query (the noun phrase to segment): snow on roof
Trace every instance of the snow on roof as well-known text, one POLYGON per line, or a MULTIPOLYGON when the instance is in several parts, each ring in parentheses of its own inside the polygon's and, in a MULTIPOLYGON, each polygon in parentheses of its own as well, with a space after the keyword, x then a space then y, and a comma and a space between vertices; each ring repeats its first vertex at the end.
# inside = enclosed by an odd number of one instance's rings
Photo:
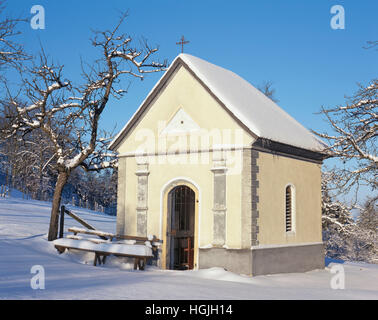
MULTIPOLYGON (((164 77, 177 62, 183 62, 224 105, 231 113, 253 133, 259 137, 305 149, 313 151, 320 151, 324 149, 325 144, 271 100, 245 80, 233 72, 213 64, 194 56, 187 54, 179 54, 163 76, 151 91, 148 97, 152 94, 164 77)), ((147 100, 146 98, 131 119, 110 144, 111 148, 124 136, 134 123, 134 119, 141 110, 147 100)))

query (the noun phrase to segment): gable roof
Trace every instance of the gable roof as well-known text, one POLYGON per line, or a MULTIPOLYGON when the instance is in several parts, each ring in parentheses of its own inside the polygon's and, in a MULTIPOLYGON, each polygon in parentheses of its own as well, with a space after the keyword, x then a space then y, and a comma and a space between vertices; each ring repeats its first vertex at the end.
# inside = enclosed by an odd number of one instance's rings
POLYGON ((185 66, 226 109, 229 113, 254 135, 258 137, 312 151, 320 152, 324 149, 325 144, 271 100, 245 80, 233 72, 220 67, 194 56, 187 54, 181 54, 175 58, 171 65, 162 77, 154 87, 131 118, 110 144, 110 148, 114 150, 123 139, 136 122, 160 89, 179 65, 185 66))

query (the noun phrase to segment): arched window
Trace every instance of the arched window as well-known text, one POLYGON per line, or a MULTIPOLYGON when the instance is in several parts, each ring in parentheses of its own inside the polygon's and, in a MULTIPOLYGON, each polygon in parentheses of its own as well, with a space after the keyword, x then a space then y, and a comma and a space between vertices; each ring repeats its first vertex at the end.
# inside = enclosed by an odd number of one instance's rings
POLYGON ((293 186, 289 185, 286 187, 285 196, 285 218, 286 228, 286 232, 290 232, 294 230, 293 216, 294 206, 294 191, 293 186))

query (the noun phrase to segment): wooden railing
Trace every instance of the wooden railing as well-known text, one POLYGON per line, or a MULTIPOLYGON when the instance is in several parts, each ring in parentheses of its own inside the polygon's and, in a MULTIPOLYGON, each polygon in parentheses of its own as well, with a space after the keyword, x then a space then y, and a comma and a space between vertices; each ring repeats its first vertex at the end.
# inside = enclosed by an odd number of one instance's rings
MULTIPOLYGON (((61 206, 60 215, 60 219, 59 238, 63 238, 64 232, 64 215, 67 214, 78 222, 89 230, 80 230, 76 233, 81 233, 98 236, 100 238, 104 240, 111 240, 115 239, 120 240, 134 240, 140 242, 150 241, 152 243, 162 243, 162 241, 154 236, 153 238, 125 235, 118 235, 100 231, 85 221, 74 213, 66 209, 65 206, 61 206)), ((75 233, 75 229, 76 228, 70 228, 68 231, 75 233)))
MULTIPOLYGON (((60 215, 60 223, 59 238, 62 238, 64 233, 64 215, 67 214, 78 222, 85 227, 90 230, 96 230, 96 228, 91 225, 78 216, 72 212, 66 209, 65 206, 61 206, 60 215)), ((98 236, 102 239, 107 240, 107 238, 102 236, 98 236)))

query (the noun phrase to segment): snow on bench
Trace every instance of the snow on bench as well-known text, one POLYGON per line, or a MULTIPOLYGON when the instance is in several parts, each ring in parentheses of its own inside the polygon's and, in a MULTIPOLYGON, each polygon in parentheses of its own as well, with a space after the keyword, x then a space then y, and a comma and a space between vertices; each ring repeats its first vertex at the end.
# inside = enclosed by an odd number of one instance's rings
POLYGON ((53 241, 54 245, 61 254, 67 249, 73 249, 91 252, 95 252, 95 256, 94 265, 96 266, 98 260, 100 264, 105 262, 106 256, 113 254, 114 255, 134 258, 134 269, 137 269, 138 266, 140 270, 143 270, 146 263, 147 258, 152 258, 153 256, 152 247, 145 245, 140 245, 128 244, 105 242, 95 242, 88 240, 81 240, 65 238, 61 238, 53 241))
POLYGON ((54 241, 54 244, 59 253, 63 253, 67 249, 73 249, 94 252, 95 256, 94 265, 96 266, 97 262, 104 264, 107 256, 112 254, 117 256, 134 257, 134 269, 138 269, 143 270, 148 258, 152 258, 158 249, 162 242, 154 236, 143 237, 123 235, 118 235, 94 229, 87 229, 75 227, 69 227, 68 232, 73 232, 73 235, 69 235, 65 238, 61 238, 54 241), (84 237, 77 234, 93 235, 102 239, 84 237))
POLYGON ((81 236, 73 235, 67 235, 66 237, 67 239, 80 240, 86 240, 96 243, 110 243, 110 240, 106 240, 95 238, 86 238, 81 236))
POLYGON ((75 235, 67 235, 66 238, 71 239, 77 240, 81 240, 85 239, 84 237, 75 235))
POLYGON ((82 228, 75 227, 71 227, 67 230, 70 232, 72 232, 76 235, 77 233, 81 233, 85 234, 94 235, 101 237, 106 237, 112 239, 116 237, 116 235, 108 232, 104 232, 99 230, 90 230, 82 228))
POLYGON ((87 240, 78 240, 72 239, 62 238, 53 241, 54 245, 59 246, 85 250, 92 251, 104 252, 112 254, 126 255, 135 256, 147 256, 151 257, 153 256, 151 248, 147 246, 143 245, 117 244, 119 243, 95 243, 91 241, 87 240))

